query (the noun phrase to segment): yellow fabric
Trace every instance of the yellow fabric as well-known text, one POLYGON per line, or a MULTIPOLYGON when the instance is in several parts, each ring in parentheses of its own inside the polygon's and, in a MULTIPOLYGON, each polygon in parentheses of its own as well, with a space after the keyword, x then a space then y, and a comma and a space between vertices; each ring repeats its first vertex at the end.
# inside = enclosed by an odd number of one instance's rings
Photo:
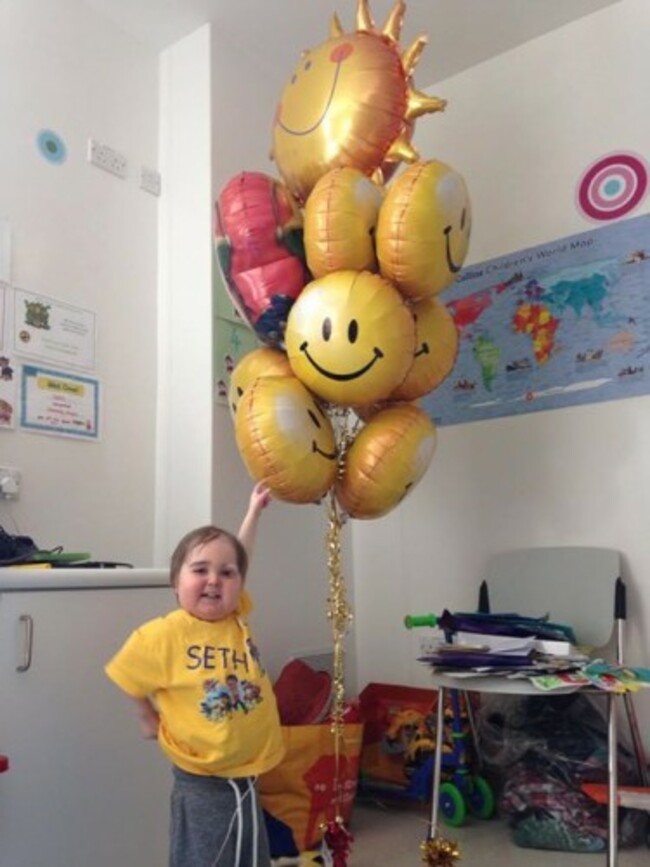
MULTIPOLYGON (((275 697, 269 680, 245 622, 236 614, 217 622, 201 621, 180 608, 167 615, 153 620, 135 630, 105 668, 107 676, 132 697, 153 699, 160 712, 159 744, 170 760, 177 766, 190 773, 231 777, 255 776, 269 770, 281 760, 284 750, 275 697)), ((244 591, 240 608, 241 612, 250 610, 250 600, 244 591)))
POLYGON ((285 759, 276 767, 259 778, 259 786, 262 805, 267 812, 290 828, 297 848, 303 853, 319 844, 323 837, 323 824, 336 819, 337 809, 345 822, 349 822, 356 793, 363 731, 363 725, 359 723, 345 724, 343 728, 343 742, 338 762, 335 753, 335 740, 329 723, 318 725, 284 726, 282 731, 286 747, 285 759))

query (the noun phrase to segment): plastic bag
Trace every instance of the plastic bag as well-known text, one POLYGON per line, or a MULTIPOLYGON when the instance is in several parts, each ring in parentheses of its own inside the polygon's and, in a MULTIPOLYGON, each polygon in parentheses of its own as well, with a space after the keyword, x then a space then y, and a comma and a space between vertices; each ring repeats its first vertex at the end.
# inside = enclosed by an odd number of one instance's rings
MULTIPOLYGON (((514 842, 522 847, 582 852, 606 851, 608 830, 607 807, 597 804, 581 790, 582 783, 607 781, 607 727, 603 716, 586 695, 575 693, 550 699, 546 696, 534 697, 494 696, 483 704, 477 716, 478 739, 486 774, 500 787, 499 812, 509 820, 514 842)), ((621 810, 619 825, 619 847, 636 845, 643 840, 645 816, 637 811, 621 810)), ((618 746, 619 782, 636 783, 635 764, 628 750, 618 746)))

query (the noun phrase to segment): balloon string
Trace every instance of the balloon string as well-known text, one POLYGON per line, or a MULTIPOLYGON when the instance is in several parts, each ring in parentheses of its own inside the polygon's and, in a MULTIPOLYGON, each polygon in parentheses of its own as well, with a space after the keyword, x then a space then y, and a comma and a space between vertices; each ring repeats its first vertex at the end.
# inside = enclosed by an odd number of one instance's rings
POLYGON ((335 798, 336 820, 340 820, 342 789, 340 774, 341 749, 343 738, 345 703, 345 659, 344 640, 352 618, 352 613, 347 601, 345 584, 341 567, 341 532, 342 522, 333 491, 329 493, 327 544, 328 548, 329 594, 327 602, 327 616, 331 623, 333 639, 333 694, 331 730, 334 738, 335 772, 335 798))

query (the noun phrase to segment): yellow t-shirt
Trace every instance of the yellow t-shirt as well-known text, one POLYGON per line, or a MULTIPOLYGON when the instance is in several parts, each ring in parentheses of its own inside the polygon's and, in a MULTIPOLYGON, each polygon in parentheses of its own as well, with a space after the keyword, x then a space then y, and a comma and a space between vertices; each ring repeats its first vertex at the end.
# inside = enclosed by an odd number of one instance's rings
MULTIPOLYGON (((209 776, 240 777, 259 775, 277 765, 283 757, 284 748, 276 702, 272 687, 245 621, 237 613, 217 622, 201 621, 180 608, 168 615, 152 620, 135 630, 105 668, 108 677, 128 694, 136 698, 152 697, 160 711, 159 744, 172 763, 190 773, 209 776)), ((244 590, 240 610, 249 611, 250 601, 244 590)))

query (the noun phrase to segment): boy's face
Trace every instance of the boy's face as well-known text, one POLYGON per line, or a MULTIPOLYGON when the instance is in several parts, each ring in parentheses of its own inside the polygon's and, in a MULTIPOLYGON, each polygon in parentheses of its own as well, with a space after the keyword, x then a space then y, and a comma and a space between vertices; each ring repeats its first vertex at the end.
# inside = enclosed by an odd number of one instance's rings
POLYGON ((204 544, 198 545, 191 549, 179 572, 175 590, 180 607, 197 618, 208 621, 218 621, 233 613, 238 604, 243 583, 243 579, 238 569, 236 551, 231 541, 223 536, 204 544))

